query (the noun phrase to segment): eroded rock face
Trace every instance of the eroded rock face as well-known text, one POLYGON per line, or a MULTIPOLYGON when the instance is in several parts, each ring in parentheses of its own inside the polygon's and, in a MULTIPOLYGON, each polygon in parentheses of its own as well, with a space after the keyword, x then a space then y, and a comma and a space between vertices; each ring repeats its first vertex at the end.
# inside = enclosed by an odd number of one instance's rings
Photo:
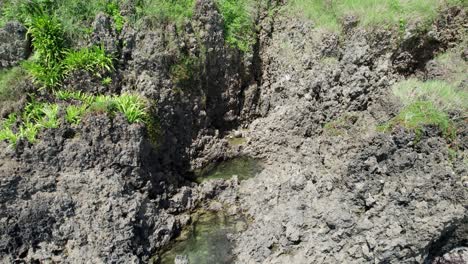
POLYGON ((0 69, 15 66, 22 60, 26 58, 29 54, 29 47, 28 42, 26 38, 26 28, 18 22, 7 22, 4 27, 0 29, 0 69))
POLYGON ((236 238, 237 263, 431 263, 452 247, 463 246, 467 242, 455 230, 466 230, 468 192, 462 178, 468 169, 462 160, 450 160, 446 143, 438 131, 427 130, 424 138, 417 143, 414 136, 401 131, 389 135, 377 134, 375 127, 393 116, 399 107, 390 95, 391 84, 400 79, 399 70, 400 64, 392 60, 400 51, 393 33, 382 31, 367 32, 357 28, 342 41, 331 35, 322 35, 309 26, 279 16, 272 24, 271 40, 265 43, 261 51, 263 66, 263 84, 259 89, 261 94, 257 111, 262 117, 250 123, 248 136, 251 142, 245 151, 251 155, 263 158, 269 163, 261 174, 241 185, 239 190, 240 204, 255 219, 250 227, 236 238), (333 125, 322 128, 328 123, 333 125))
MULTIPOLYGON (((463 184, 468 170, 462 160, 450 159, 446 143, 437 130, 429 128, 418 142, 411 133, 399 131, 389 134, 378 133, 374 127, 395 115, 400 106, 390 95, 391 84, 405 77, 402 71, 425 70, 417 62, 419 53, 398 45, 398 35, 382 30, 370 31, 357 27, 352 17, 346 22, 346 37, 318 31, 311 24, 279 15, 259 17, 259 43, 251 54, 243 55, 224 44, 222 19, 211 0, 199 0, 192 20, 180 31, 169 25, 156 26, 149 24, 138 30, 126 27, 118 34, 107 16, 100 14, 94 24, 93 43, 104 41, 106 49, 118 57, 118 66, 111 86, 103 86, 97 78, 77 71, 65 84, 67 88, 95 93, 137 92, 156 102, 154 111, 160 119, 161 133, 157 146, 151 143, 142 125, 130 125, 120 116, 112 118, 99 114, 86 117, 80 127, 67 126, 41 134, 39 142, 33 145, 21 142, 15 150, 0 142, 0 253, 2 262, 33 261, 128 263, 143 263, 173 239, 190 220, 189 211, 214 198, 218 203, 207 207, 216 210, 226 204, 233 213, 246 212, 253 221, 245 231, 234 236, 236 263, 426 263, 452 259, 466 247, 467 191, 463 184), (212 162, 237 155, 246 155, 265 160, 265 168, 257 177, 241 182, 235 180, 216 180, 197 185, 186 180, 187 172, 212 162), (173 68, 186 58, 195 59, 194 74, 188 82, 174 79, 173 68), (232 134, 246 138, 246 144, 232 146, 223 138, 224 133, 239 126, 245 129, 232 134), (341 119, 340 125, 323 126, 341 119)), ((432 34, 442 48, 457 44, 453 28, 459 29, 464 13, 451 10, 433 28, 432 34)))

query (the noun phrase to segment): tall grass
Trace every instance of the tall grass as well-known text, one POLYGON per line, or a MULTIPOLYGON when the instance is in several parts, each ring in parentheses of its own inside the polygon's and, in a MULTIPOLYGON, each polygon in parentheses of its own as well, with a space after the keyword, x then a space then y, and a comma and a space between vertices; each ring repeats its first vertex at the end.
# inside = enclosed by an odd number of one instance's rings
POLYGON ((106 13, 112 17, 117 30, 121 29, 125 21, 120 14, 119 4, 124 1, 114 0, 5 0, 0 11, 0 26, 11 20, 18 20, 23 23, 30 15, 30 9, 26 8, 32 3, 43 6, 47 6, 47 12, 57 18, 63 26, 66 38, 73 42, 82 38, 90 33, 90 27, 96 15, 100 12, 106 13))
POLYGON ((423 82, 413 78, 398 83, 393 86, 393 94, 397 96, 402 102, 406 106, 416 101, 429 101, 437 108, 443 111, 468 111, 468 92, 457 88, 444 81, 432 80, 423 82))
POLYGON ((182 23, 186 20, 190 19, 193 15, 195 0, 136 0, 136 13, 133 19, 135 22, 141 18, 145 17, 157 23, 162 23, 175 22, 177 26, 182 26, 182 23))
POLYGON ((451 140, 455 138, 456 134, 456 124, 450 118, 450 113, 454 112, 465 113, 468 109, 468 92, 457 88, 444 81, 435 80, 423 82, 416 79, 408 79, 395 84, 392 89, 393 93, 402 103, 404 107, 396 117, 379 128, 384 131, 389 131, 398 126, 404 127, 416 133, 417 138, 421 137, 424 126, 431 125, 438 127, 442 132, 446 139, 451 140))
POLYGON ((298 14, 315 22, 318 27, 334 31, 341 31, 341 20, 348 15, 355 15, 360 21, 361 25, 366 26, 372 26, 376 25, 401 28, 406 26, 410 21, 418 21, 425 25, 431 22, 436 16, 439 8, 449 5, 466 5, 466 0, 290 0, 287 9, 294 14, 298 14))

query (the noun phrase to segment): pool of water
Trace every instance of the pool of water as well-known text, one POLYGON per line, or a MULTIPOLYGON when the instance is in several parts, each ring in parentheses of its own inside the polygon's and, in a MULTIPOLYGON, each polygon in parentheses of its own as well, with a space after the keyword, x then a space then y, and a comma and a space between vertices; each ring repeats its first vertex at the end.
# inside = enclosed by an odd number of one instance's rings
POLYGON ((257 174, 262 171, 263 167, 260 161, 247 157, 240 157, 225 161, 220 163, 204 169, 196 173, 196 182, 200 183, 207 180, 214 179, 229 179, 236 175, 240 181, 253 177, 257 174))
POLYGON ((228 238, 230 234, 245 230, 247 224, 246 219, 236 216, 229 216, 222 212, 212 213, 214 212, 204 212, 193 217, 193 222, 182 234, 169 249, 161 254, 159 263, 164 264, 173 264, 176 256, 183 256, 187 258, 190 264, 224 264, 233 263, 232 248, 232 243, 228 238))

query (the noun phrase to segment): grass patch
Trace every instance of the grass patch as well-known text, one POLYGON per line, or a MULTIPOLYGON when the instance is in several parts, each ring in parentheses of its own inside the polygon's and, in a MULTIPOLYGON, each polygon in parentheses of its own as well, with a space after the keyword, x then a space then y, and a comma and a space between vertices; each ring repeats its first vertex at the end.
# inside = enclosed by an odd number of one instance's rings
POLYGON ((167 23, 174 22, 178 27, 182 26, 183 22, 192 18, 195 4, 195 0, 176 0, 178 1, 170 0, 138 0, 136 3, 136 16, 132 19, 136 22, 142 18, 146 18, 156 23, 167 23))
POLYGON ((84 38, 91 32, 90 27, 97 14, 101 12, 109 15, 113 20, 116 30, 120 31, 127 20, 120 13, 120 9, 119 4, 123 2, 118 0, 102 1, 72 0, 42 0, 38 1, 24 0, 5 0, 0 10, 0 27, 10 20, 17 20, 23 23, 29 19, 31 14, 39 9, 57 18, 62 26, 67 40, 74 42, 84 38))
POLYGON ((447 114, 434 106, 432 102, 426 101, 418 101, 410 104, 402 109, 400 113, 386 124, 378 128, 383 132, 387 132, 398 126, 403 127, 416 133, 416 140, 420 139, 425 127, 430 125, 438 127, 441 131, 444 137, 449 140, 454 139, 456 135, 456 130, 453 123, 447 114))
MULTIPOLYGON (((85 48, 77 51, 69 49, 66 44, 64 27, 57 15, 57 6, 61 1, 51 1, 45 0, 36 2, 22 1, 18 1, 18 17, 24 22, 28 29, 27 33, 30 38, 34 50, 34 54, 33 58, 23 64, 32 76, 34 83, 43 89, 55 89, 60 85, 64 77, 71 72, 78 69, 98 73, 105 71, 111 71, 113 68, 112 58, 106 55, 104 49, 96 47, 92 48, 85 48)), ((3 11, 12 9, 8 4, 14 3, 10 1, 5 4, 3 11)))
POLYGON ((341 22, 343 18, 349 15, 353 15, 359 18, 360 24, 364 26, 379 26, 394 27, 404 29, 408 23, 415 21, 419 21, 422 26, 427 26, 435 19, 440 8, 449 5, 466 5, 465 0, 384 0, 290 0, 286 9, 293 14, 300 15, 315 22, 318 27, 333 31, 341 31, 341 22))
POLYGON ((58 128, 61 123, 59 114, 62 107, 65 112, 64 120, 72 125, 76 125, 80 123, 84 115, 94 112, 106 113, 112 116, 118 113, 122 113, 129 123, 144 123, 150 135, 151 140, 157 140, 151 135, 157 135, 157 131, 152 131, 158 128, 155 122, 148 113, 147 102, 142 98, 136 95, 129 94, 115 95, 114 96, 102 95, 96 96, 80 92, 58 91, 54 93, 58 103, 37 102, 33 99, 26 106, 18 119, 16 114, 12 114, 6 119, 0 122, 0 140, 9 142, 13 146, 17 145, 18 140, 23 139, 27 140, 32 143, 36 141, 37 135, 41 130, 58 128))
POLYGON ((228 44, 239 49, 240 50, 246 52, 250 51, 255 41, 255 32, 254 23, 250 9, 253 7, 253 1, 249 0, 217 0, 217 2, 219 9, 224 21, 224 25, 225 39, 228 44))
MULTIPOLYGON (((148 112, 147 103, 141 96, 124 93, 120 95, 100 95, 96 96, 89 94, 83 93, 80 91, 62 91, 64 90, 55 92, 56 97, 61 100, 68 101, 73 100, 81 102, 84 107, 91 112, 104 112, 113 115, 118 112, 122 113, 130 123, 146 123, 149 117, 148 112)), ((70 120, 75 120, 74 116, 81 116, 78 114, 80 109, 74 107, 70 109, 70 120)), ((82 113, 87 112, 83 110, 82 113)))
POLYGON ((14 147, 20 139, 24 139, 32 143, 36 142, 37 135, 41 130, 46 129, 57 128, 60 123, 58 115, 59 111, 59 105, 52 103, 43 103, 33 100, 29 103, 28 103, 20 116, 19 120, 16 114, 10 114, 8 118, 3 121, 0 126, 0 140, 9 142, 14 147), (15 126, 18 122, 19 126, 15 126))
POLYGON ((379 127, 379 130, 386 132, 391 130, 397 126, 401 126, 415 132, 417 139, 421 137, 424 127, 429 125, 436 126, 442 131, 444 137, 448 140, 454 139, 456 135, 456 130, 455 123, 449 118, 449 113, 455 112, 459 112, 463 113, 467 111, 468 103, 468 92, 458 89, 448 83, 441 81, 429 81, 423 82, 416 79, 408 79, 395 84, 392 89, 394 95, 400 99, 404 107, 397 116, 385 124, 379 127))
POLYGON ((393 94, 397 96, 406 107, 416 101, 426 101, 430 102, 438 109, 445 112, 456 111, 468 111, 468 92, 463 90, 458 89, 447 82, 435 80, 427 81, 423 82, 413 78, 398 83, 393 86, 393 94))
POLYGON ((64 73, 67 74, 77 70, 83 70, 94 73, 99 76, 101 72, 109 72, 113 70, 113 65, 112 58, 106 54, 103 47, 95 47, 91 48, 84 48, 76 51, 72 50, 67 51, 64 59, 62 62, 64 73))
POLYGON ((462 54, 464 50, 468 45, 468 36, 465 36, 463 42, 451 49, 444 53, 438 55, 434 60, 443 72, 442 76, 437 76, 446 81, 455 87, 462 87, 466 89, 468 85, 467 82, 468 62, 462 58, 462 54))

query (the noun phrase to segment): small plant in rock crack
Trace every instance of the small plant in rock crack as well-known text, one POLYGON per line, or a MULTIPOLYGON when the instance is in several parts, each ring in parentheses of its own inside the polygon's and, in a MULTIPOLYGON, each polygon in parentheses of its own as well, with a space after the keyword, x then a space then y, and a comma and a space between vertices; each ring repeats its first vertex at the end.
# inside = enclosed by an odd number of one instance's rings
POLYGON ((131 123, 140 122, 144 122, 147 117, 147 113, 146 104, 142 98, 136 95, 123 94, 114 98, 117 110, 123 114, 127 119, 131 123))
POLYGON ((105 12, 112 17, 116 31, 120 33, 126 21, 126 19, 125 17, 121 15, 119 6, 117 2, 115 2, 111 1, 113 2, 108 2, 105 7, 105 12))
POLYGON ((86 112, 88 107, 86 106, 88 105, 82 105, 78 106, 74 105, 69 105, 66 109, 66 113, 65 118, 68 122, 75 125, 80 123, 81 119, 86 112))
POLYGON ((112 82, 112 78, 110 77, 106 77, 102 79, 101 82, 102 85, 107 86, 111 84, 112 82))
POLYGON ((13 127, 17 120, 17 118, 16 114, 10 114, 7 119, 6 118, 0 126, 0 140, 3 141, 7 141, 11 143, 12 145, 16 145, 16 144, 18 140, 18 135, 13 132, 13 127))
POLYGON ((93 103, 95 99, 93 95, 84 93, 80 91, 59 90, 54 92, 55 95, 57 99, 66 101, 75 100, 83 102, 89 104, 93 103))
POLYGON ((41 118, 37 120, 38 125, 45 128, 57 128, 59 125, 58 112, 59 114, 59 106, 56 104, 43 104, 40 109, 42 116, 41 118))

